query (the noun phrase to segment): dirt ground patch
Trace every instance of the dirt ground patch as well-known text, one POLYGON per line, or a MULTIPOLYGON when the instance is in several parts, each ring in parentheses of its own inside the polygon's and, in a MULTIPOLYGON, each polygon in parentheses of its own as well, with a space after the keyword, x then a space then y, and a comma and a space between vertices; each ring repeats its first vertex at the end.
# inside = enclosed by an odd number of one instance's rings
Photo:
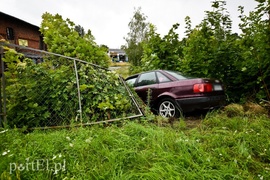
POLYGON ((201 124, 202 120, 203 119, 197 119, 193 118, 195 119, 186 119, 185 121, 187 129, 188 128, 193 128, 197 127, 201 124))
POLYGON ((196 111, 198 112, 194 112, 186 114, 184 120, 186 124, 187 127, 189 128, 193 128, 199 126, 205 117, 208 111, 196 111))

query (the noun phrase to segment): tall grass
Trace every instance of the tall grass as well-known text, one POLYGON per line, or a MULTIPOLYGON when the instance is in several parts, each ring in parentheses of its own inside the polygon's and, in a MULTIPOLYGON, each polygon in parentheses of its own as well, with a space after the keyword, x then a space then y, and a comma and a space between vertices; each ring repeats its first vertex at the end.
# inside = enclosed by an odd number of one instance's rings
POLYGON ((149 123, 127 122, 120 126, 112 125, 108 127, 99 126, 95 126, 84 128, 79 128, 56 130, 36 131, 25 134, 17 130, 0 130, 0 171, 1 179, 105 179, 202 179, 270 179, 270 144, 269 140, 270 128, 270 120, 265 116, 252 117, 238 116, 230 118, 221 113, 211 113, 195 129, 183 128, 184 120, 181 126, 167 127, 160 127, 154 124, 149 123), (39 159, 44 160, 49 160, 50 169, 46 170, 45 163, 39 167, 44 169, 42 170, 33 169, 30 163, 39 159), (19 169, 20 165, 25 166, 28 161, 29 165, 28 169, 19 169), (62 170, 54 168, 54 164, 62 164, 62 170), (15 163, 17 167, 14 171, 15 163))

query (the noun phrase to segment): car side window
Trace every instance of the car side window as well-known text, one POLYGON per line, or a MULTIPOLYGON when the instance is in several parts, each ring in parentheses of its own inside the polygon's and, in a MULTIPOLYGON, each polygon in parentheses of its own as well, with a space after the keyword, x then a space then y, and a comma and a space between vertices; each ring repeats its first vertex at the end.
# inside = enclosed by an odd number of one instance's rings
POLYGON ((160 83, 168 82, 172 81, 170 79, 161 73, 159 72, 157 72, 157 77, 160 83))
POLYGON ((150 73, 145 73, 140 76, 138 81, 137 86, 143 86, 148 85, 155 84, 157 83, 157 79, 155 73, 156 72, 148 72, 150 73))

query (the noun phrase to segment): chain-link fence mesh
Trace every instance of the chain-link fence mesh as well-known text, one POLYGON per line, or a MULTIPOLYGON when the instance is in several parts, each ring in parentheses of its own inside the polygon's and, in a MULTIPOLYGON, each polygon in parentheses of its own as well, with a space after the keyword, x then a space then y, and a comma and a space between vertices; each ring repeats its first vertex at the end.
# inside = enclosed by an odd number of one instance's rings
POLYGON ((6 121, 8 125, 12 126, 21 127, 26 125, 29 127, 47 127, 58 126, 83 125, 101 123, 142 116, 143 115, 132 93, 121 77, 105 68, 103 68, 85 61, 56 54, 24 47, 13 45, 2 44, 0 47, 9 46, 16 49, 16 51, 25 54, 22 56, 12 51, 2 52, 1 59, 5 71, 2 75, 1 86, 1 108, 2 112, 1 121, 6 121))

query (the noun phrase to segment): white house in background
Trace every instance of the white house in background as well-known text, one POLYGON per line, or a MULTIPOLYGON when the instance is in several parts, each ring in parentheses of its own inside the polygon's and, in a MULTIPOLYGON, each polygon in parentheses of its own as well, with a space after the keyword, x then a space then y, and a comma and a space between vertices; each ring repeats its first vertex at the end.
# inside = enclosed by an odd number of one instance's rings
POLYGON ((124 50, 120 49, 109 49, 108 54, 112 61, 115 62, 126 62, 128 61, 128 57, 125 52, 124 50))

